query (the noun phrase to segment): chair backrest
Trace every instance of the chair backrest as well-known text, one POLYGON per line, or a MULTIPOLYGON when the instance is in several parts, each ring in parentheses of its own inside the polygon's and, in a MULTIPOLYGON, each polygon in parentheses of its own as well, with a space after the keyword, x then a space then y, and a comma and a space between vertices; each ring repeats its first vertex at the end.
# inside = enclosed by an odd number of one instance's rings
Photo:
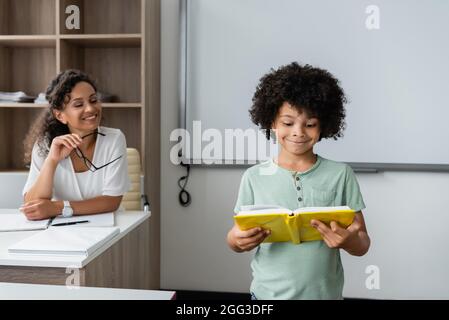
POLYGON ((131 184, 131 188, 123 197, 122 202, 122 206, 127 210, 142 210, 141 201, 141 194, 142 196, 141 187, 141 168, 140 155, 137 149, 131 148, 127 148, 128 173, 131 184))

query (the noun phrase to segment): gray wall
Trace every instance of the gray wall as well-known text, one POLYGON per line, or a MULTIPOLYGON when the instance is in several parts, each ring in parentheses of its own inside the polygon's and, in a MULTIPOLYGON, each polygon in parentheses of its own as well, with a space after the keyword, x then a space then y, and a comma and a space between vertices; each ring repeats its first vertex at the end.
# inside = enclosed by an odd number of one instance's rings
MULTIPOLYGON (((177 180, 186 170, 170 163, 169 154, 172 144, 169 140, 170 131, 178 127, 178 73, 179 5, 178 0, 163 0, 162 5, 162 40, 161 145, 161 287, 166 289, 247 292, 251 278, 249 264, 251 253, 237 254, 228 249, 225 240, 226 234, 232 223, 232 211, 243 169, 233 168, 192 168, 188 187, 193 199, 192 204, 185 209, 177 203, 178 191, 177 180)), ((449 173, 429 173, 387 172, 376 174, 357 174, 367 206, 364 212, 372 243, 369 253, 363 257, 352 257, 342 253, 346 279, 344 295, 352 297, 391 298, 449 298, 449 259, 446 227, 449 223, 449 198, 445 194, 449 184, 449 173), (372 264, 380 268, 380 290, 368 290, 365 285, 366 278, 365 269, 372 264)))

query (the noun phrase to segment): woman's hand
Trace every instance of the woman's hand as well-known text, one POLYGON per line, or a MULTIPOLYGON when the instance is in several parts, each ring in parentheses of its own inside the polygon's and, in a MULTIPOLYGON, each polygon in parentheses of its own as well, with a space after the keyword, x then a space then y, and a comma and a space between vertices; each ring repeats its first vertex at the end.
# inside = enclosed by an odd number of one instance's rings
POLYGON ((53 162, 58 164, 62 160, 69 156, 72 151, 81 144, 82 140, 78 134, 68 134, 60 136, 54 138, 51 144, 50 150, 47 158, 53 162))
POLYGON ((61 213, 62 209, 58 204, 59 203, 46 199, 36 199, 38 200, 33 200, 25 203, 18 209, 24 213, 28 220, 41 220, 46 219, 57 216, 61 213))
POLYGON ((259 227, 258 227, 243 231, 239 229, 239 227, 235 224, 232 229, 228 233, 227 240, 229 245, 234 251, 238 252, 249 251, 258 246, 262 242, 264 241, 266 237, 270 235, 270 230, 265 230, 259 227))

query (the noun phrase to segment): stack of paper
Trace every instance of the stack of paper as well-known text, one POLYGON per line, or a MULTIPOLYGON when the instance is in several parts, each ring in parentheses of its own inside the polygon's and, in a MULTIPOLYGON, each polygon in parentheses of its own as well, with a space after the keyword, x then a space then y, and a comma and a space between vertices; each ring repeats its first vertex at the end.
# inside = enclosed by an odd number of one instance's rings
POLYGON ((28 102, 32 102, 34 101, 36 97, 32 96, 28 96, 28 95, 21 91, 17 91, 19 92, 0 92, 0 103, 15 102, 21 102, 23 103, 28 102))
POLYGON ((22 254, 58 255, 77 255, 88 256, 114 237, 120 232, 118 227, 101 227, 83 228, 61 227, 54 227, 38 233, 19 242, 7 248, 9 253, 22 254))

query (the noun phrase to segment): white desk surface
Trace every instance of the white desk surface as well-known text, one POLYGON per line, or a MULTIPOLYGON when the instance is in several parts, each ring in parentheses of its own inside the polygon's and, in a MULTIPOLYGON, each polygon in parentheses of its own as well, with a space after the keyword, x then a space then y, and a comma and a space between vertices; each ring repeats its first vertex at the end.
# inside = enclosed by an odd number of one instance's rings
POLYGON ((170 300, 175 298, 175 291, 144 290, 85 287, 78 287, 70 288, 65 286, 57 285, 18 284, 16 283, 0 283, 0 300, 170 300))
MULTIPOLYGON (((8 253, 8 247, 17 242, 40 231, 3 232, 0 232, 0 266, 15 266, 42 267, 81 268, 85 266, 91 261, 105 251, 138 226, 144 221, 150 217, 151 212, 137 211, 116 212, 115 219, 115 225, 120 228, 120 233, 102 246, 92 254, 87 256, 41 255, 19 254, 14 254, 8 253)), ((0 214, 5 213, 12 213, 17 212, 17 209, 0 209, 0 214)))

